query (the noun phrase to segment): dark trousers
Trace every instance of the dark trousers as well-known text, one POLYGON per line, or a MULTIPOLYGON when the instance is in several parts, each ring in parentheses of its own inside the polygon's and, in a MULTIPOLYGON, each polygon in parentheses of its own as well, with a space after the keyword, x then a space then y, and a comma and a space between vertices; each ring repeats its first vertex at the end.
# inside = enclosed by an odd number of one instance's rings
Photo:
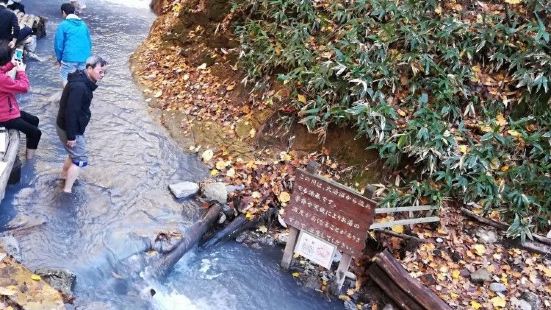
POLYGON ((18 130, 22 132, 26 135, 26 147, 29 149, 37 149, 38 144, 40 140, 42 132, 38 128, 39 118, 31 114, 21 111, 21 116, 18 118, 3 122, 0 122, 0 126, 2 126, 8 129, 14 129, 18 130))

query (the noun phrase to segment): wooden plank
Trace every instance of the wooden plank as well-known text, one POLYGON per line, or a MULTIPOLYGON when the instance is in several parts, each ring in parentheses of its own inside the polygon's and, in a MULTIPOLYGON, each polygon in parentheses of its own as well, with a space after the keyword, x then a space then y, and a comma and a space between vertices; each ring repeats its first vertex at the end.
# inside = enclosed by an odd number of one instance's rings
POLYGON ((284 253, 281 263, 282 268, 286 270, 288 270, 290 266, 292 259, 295 246, 299 232, 300 231, 296 228, 291 226, 289 228, 289 234, 284 253))
POLYGON ((438 206, 426 205, 421 205, 419 206, 398 207, 394 208, 377 208, 373 210, 375 210, 375 214, 392 213, 400 212, 413 211, 418 211, 435 210, 439 208, 438 206))
POLYGON ((336 272, 336 277, 333 283, 333 287, 332 288, 333 294, 338 296, 339 295, 345 280, 347 271, 348 271, 350 264, 351 264, 352 256, 351 256, 347 254, 343 254, 340 261, 338 268, 336 272))
POLYGON ((391 227, 397 225, 405 225, 416 224, 433 222, 437 222, 441 219, 438 217, 422 217, 424 218, 420 218, 406 219, 398 220, 381 223, 375 223, 370 226, 370 229, 377 229, 391 227))
POLYGON ((19 149, 20 139, 19 135, 19 131, 12 129, 9 132, 9 142, 8 147, 2 161, 6 162, 6 167, 0 175, 0 201, 4 199, 6 187, 19 149))
POLYGON ((451 307, 441 299, 431 290, 423 285, 419 280, 412 278, 402 265, 387 251, 383 251, 375 256, 373 260, 388 276, 393 283, 394 283, 426 309, 451 310, 451 307))
POLYGON ((418 303, 415 298, 411 296, 407 293, 394 282, 392 280, 377 264, 373 263, 368 269, 367 273, 372 280, 402 309, 409 310, 426 310, 423 306, 418 303))

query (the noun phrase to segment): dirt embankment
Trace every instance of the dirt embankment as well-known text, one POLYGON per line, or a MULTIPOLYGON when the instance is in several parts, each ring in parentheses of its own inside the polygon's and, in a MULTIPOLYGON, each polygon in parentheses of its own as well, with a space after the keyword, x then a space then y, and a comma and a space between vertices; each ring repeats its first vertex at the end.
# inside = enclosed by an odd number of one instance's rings
POLYGON ((318 151, 346 162, 348 167, 347 181, 361 188, 371 182, 379 183, 382 177, 381 165, 375 153, 366 151, 367 145, 363 139, 356 139, 352 130, 336 128, 329 131, 324 143, 320 143, 316 135, 308 133, 305 127, 299 124, 279 109, 288 96, 288 91, 276 84, 261 93, 252 93, 250 88, 240 83, 245 76, 236 65, 239 43, 233 34, 230 22, 232 18, 230 2, 218 0, 154 0, 150 6, 159 16, 152 27, 149 36, 132 57, 132 64, 136 79, 143 86, 150 105, 173 137, 185 150, 211 149, 229 154, 233 158, 256 159, 259 151, 269 149, 271 155, 282 151, 294 150, 303 155, 318 151))

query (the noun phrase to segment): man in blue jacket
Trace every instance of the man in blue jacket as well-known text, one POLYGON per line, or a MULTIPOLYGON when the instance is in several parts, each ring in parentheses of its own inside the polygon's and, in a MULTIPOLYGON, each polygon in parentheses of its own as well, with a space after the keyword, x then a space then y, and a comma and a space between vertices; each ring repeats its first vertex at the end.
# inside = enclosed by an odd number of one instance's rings
POLYGON ((60 68, 60 74, 64 87, 67 83, 67 78, 68 74, 76 71, 85 69, 85 63, 87 58, 91 55, 92 45, 89 29, 85 23, 75 13, 75 7, 69 3, 64 3, 61 7, 61 11, 65 20, 60 23, 56 31, 54 41, 54 45, 57 61, 60 68))
POLYGON ((80 168, 88 165, 88 160, 84 135, 85 130, 91 118, 91 112, 90 107, 93 96, 93 92, 97 87, 97 82, 101 80, 105 75, 107 62, 99 56, 92 56, 87 59, 85 65, 86 69, 77 71, 68 75, 68 83, 64 88, 60 102, 59 109, 56 121, 56 127, 58 135, 66 150, 68 155, 63 165, 61 177, 65 179, 64 192, 71 193, 73 185, 79 174, 80 168))

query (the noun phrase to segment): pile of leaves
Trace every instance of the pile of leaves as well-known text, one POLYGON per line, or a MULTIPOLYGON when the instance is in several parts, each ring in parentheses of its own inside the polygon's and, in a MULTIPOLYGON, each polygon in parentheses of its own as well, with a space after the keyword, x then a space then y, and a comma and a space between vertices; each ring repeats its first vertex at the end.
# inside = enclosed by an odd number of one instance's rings
POLYGON ((484 205, 486 213, 497 209, 510 224, 510 236, 530 237, 532 232, 546 232, 551 226, 551 113, 550 107, 551 63, 550 46, 551 4, 545 0, 450 1, 361 0, 349 1, 245 0, 237 2, 233 10, 242 14, 235 27, 241 43, 240 66, 247 71, 246 82, 260 89, 273 76, 294 91, 287 105, 300 121, 323 138, 330 124, 354 125, 358 134, 367 137, 388 165, 398 170, 399 174, 382 194, 381 206, 401 206, 423 204, 442 204, 448 198, 484 205), (415 169, 404 169, 408 164, 415 169))

